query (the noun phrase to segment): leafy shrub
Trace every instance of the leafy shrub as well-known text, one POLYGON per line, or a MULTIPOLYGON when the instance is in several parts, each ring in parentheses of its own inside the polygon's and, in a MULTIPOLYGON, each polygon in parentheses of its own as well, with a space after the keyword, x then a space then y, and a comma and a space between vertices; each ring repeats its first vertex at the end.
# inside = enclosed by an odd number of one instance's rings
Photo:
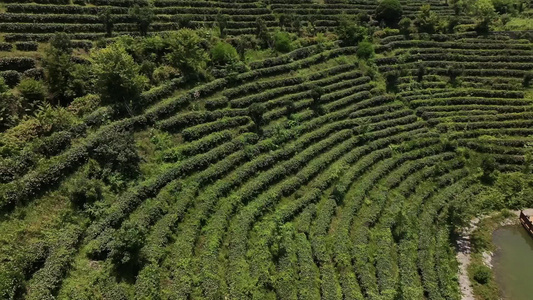
POLYGON ((70 128, 77 120, 73 114, 65 108, 61 107, 54 107, 47 103, 43 105, 38 106, 35 112, 35 118, 39 125, 39 129, 43 134, 48 133, 53 131, 64 130, 70 128))
POLYGON ((102 184, 100 180, 94 179, 90 179, 83 175, 75 177, 68 186, 68 193, 70 201, 77 207, 82 207, 86 204, 90 204, 102 199, 102 184))
POLYGON ((135 146, 135 142, 132 133, 124 130, 110 131, 112 130, 106 132, 95 148, 91 152, 91 156, 95 158, 106 171, 107 175, 113 172, 117 172, 127 177, 135 177, 138 172, 138 166, 140 159, 135 146))
POLYGON ((5 83, 3 78, 0 76, 0 132, 16 124, 19 114, 22 110, 20 98, 14 95, 8 91, 9 87, 5 83))
POLYGON ((358 44, 356 55, 361 59, 363 59, 367 60, 374 57, 375 54, 373 45, 371 42, 367 41, 364 41, 358 44))
POLYGON ((18 72, 14 70, 10 70, 6 71, 0 72, 0 77, 2 77, 7 85, 10 87, 14 87, 15 86, 20 82, 21 78, 21 73, 18 72))
POLYGON ((487 284, 490 280, 492 276, 492 273, 490 268, 484 265, 480 265, 476 267, 476 268, 473 276, 475 281, 481 284, 487 284))
POLYGON ((34 68, 24 71, 23 76, 23 77, 28 78, 32 78, 36 80, 43 80, 44 78, 44 70, 41 68, 34 68))
POLYGON ((383 22, 390 27, 396 27, 396 26, 401 18, 403 11, 401 4, 399 0, 383 0, 379 2, 379 3, 376 9, 376 17, 378 21, 383 22))
POLYGON ((211 50, 211 58, 214 63, 220 65, 224 65, 233 63, 239 60, 239 56, 236 49, 230 44, 223 42, 218 42, 211 50))
POLYGON ((172 67, 167 65, 162 65, 154 69, 152 76, 152 80, 154 84, 160 84, 178 76, 179 75, 179 71, 172 67))
POLYGON ((69 104, 68 110, 72 112, 78 116, 82 116, 86 114, 90 113, 94 111, 99 107, 100 103, 100 97, 97 95, 93 94, 89 94, 82 97, 75 98, 70 105, 69 104))
POLYGON ((288 33, 279 31, 274 34, 274 48, 278 51, 284 53, 289 52, 293 50, 293 47, 291 39, 288 33))
POLYGON ((46 93, 45 88, 42 81, 38 81, 33 79, 24 79, 18 84, 17 89, 21 95, 30 105, 34 105, 44 101, 46 93))
POLYGON ((2 77, 0 77, 0 93, 4 93, 8 91, 9 89, 8 85, 5 82, 4 78, 2 77))

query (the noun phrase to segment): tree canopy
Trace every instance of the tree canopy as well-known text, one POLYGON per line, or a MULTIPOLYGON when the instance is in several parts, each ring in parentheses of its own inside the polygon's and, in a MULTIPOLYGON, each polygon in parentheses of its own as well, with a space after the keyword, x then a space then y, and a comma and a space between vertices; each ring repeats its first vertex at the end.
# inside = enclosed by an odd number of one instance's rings
POLYGON ((147 82, 147 78, 139 74, 140 68, 131 55, 127 53, 124 47, 118 44, 112 44, 112 45, 94 52, 91 56, 93 63, 92 69, 96 80, 95 85, 103 104, 129 104, 136 105, 140 95, 147 82))
POLYGON ((403 11, 402 6, 399 0, 381 0, 378 5, 376 11, 376 17, 378 21, 382 21, 389 27, 396 27, 402 16, 403 11))

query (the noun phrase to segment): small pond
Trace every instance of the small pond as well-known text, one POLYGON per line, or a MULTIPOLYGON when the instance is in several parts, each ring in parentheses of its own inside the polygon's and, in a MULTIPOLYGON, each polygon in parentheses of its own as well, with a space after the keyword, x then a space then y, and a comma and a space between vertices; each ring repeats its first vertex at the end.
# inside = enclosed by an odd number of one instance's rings
POLYGON ((493 241, 496 247, 492 262, 497 281, 504 298, 508 300, 529 300, 533 299, 533 238, 529 236, 525 229, 518 225, 506 226, 497 229, 493 234, 493 241))

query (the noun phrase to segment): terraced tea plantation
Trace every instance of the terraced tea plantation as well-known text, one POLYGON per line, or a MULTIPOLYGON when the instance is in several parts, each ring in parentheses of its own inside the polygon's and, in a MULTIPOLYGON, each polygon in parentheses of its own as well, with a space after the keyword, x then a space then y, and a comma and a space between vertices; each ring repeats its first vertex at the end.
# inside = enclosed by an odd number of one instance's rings
MULTIPOLYGON (((319 0, 221 1, 162 0, 10 0, 0 3, 0 299, 462 299, 455 245, 460 231, 473 217, 507 208, 533 207, 533 11, 530 2, 517 1, 319 0)), ((500 299, 490 268, 487 281, 478 279, 484 263, 474 260, 468 274, 477 299, 500 299)), ((488 248, 486 238, 473 239, 474 252, 488 248)))

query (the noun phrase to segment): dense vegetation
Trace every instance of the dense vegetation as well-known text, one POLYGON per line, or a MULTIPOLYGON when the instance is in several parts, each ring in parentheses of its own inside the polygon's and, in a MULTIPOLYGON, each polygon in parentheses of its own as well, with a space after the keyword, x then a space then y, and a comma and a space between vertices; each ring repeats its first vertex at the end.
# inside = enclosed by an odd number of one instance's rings
MULTIPOLYGON (((519 0, 381 1, 338 0, 202 1, 176 0, 8 0, 0 4, 0 299, 250 299, 460 299, 454 244, 458 231, 472 217, 487 211, 533 206, 533 35, 531 3, 519 0)), ((479 299, 495 299, 497 291, 488 269, 474 271, 479 299)))

